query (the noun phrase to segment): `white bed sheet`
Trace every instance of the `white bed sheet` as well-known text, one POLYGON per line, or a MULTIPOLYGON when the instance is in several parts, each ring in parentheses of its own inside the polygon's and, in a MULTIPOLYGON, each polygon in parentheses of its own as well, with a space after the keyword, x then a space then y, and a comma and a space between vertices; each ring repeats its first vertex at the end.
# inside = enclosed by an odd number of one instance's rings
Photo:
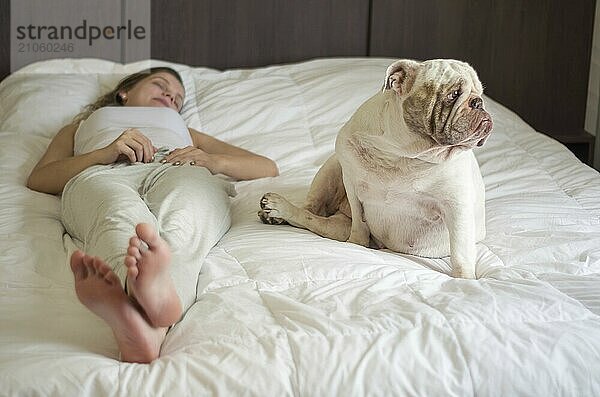
POLYGON ((530 128, 516 115, 487 97, 486 104, 496 123, 490 140, 476 153, 486 185, 487 238, 479 244, 477 270, 480 280, 451 279, 448 259, 425 259, 328 240, 294 227, 263 225, 256 216, 262 193, 275 190, 301 203, 318 168, 331 153, 336 133, 354 110, 380 88, 389 59, 352 59, 322 59, 302 63, 245 70, 220 71, 170 64, 182 73, 189 98, 182 113, 190 126, 275 159, 280 166, 280 177, 237 183, 238 196, 233 199, 233 227, 207 257, 198 281, 197 302, 167 336, 159 359, 148 365, 121 363, 110 329, 77 301, 67 259, 77 244, 65 232, 60 221, 59 198, 27 190, 25 180, 52 137, 76 112, 124 75, 147 66, 148 62, 124 65, 98 60, 56 60, 30 65, 0 84, 0 395, 53 396, 113 395, 124 396, 160 395, 355 396, 377 395, 468 396, 565 395, 600 396, 600 174, 579 162, 564 146, 530 128))

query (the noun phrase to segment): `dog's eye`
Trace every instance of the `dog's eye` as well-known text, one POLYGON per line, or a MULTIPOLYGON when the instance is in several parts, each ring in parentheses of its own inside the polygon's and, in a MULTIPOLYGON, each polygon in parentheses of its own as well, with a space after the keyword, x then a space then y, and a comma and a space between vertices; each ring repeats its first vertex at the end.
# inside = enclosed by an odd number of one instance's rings
POLYGON ((455 90, 453 91, 447 95, 448 100, 453 101, 457 99, 460 95, 461 94, 459 90, 455 90))

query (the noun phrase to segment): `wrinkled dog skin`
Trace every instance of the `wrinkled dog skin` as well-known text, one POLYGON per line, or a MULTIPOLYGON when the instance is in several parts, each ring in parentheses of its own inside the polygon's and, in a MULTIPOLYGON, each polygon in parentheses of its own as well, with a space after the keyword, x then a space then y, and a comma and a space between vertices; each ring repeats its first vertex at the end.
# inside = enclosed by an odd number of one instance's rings
POLYGON ((399 60, 388 67, 382 90, 363 103, 338 134, 334 153, 315 175, 303 208, 296 207, 277 193, 266 193, 260 201, 259 217, 266 223, 276 224, 285 223, 310 230, 327 238, 426 257, 442 257, 450 255, 453 277, 475 278, 476 243, 485 237, 484 184, 472 149, 483 145, 492 130, 492 117, 484 110, 482 96, 483 89, 475 71, 466 63, 453 60, 433 60, 422 62, 399 60))

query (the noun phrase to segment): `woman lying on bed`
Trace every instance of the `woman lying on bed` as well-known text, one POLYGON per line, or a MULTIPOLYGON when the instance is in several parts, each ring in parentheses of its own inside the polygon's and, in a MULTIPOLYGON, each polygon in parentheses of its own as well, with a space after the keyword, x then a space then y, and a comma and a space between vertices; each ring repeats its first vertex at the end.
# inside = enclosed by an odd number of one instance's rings
POLYGON ((27 187, 42 192, 62 195, 62 219, 68 234, 82 242, 85 253, 77 251, 72 254, 71 263, 77 296, 84 305, 107 322, 116 337, 122 360, 129 362, 149 362, 157 358, 168 328, 180 319, 183 313, 195 300, 197 278, 203 258, 230 227, 229 196, 235 192, 229 183, 213 174, 223 174, 236 179, 250 179, 278 175, 277 165, 269 159, 223 142, 186 126, 180 114, 185 95, 181 77, 171 68, 153 68, 124 78, 114 90, 90 105, 68 125, 61 129, 29 176, 27 187))

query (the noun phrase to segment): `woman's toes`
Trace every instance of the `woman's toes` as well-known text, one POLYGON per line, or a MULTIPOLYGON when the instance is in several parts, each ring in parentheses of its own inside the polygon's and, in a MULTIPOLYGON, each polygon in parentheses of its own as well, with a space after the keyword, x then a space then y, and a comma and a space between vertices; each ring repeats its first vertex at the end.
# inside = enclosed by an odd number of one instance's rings
POLYGON ((83 257, 86 255, 82 251, 76 250, 72 255, 70 259, 70 266, 72 271, 74 275, 77 280, 87 277, 87 269, 83 262, 83 257))
POLYGON ((128 256, 125 260, 125 263, 127 267, 127 275, 131 280, 135 280, 137 277, 139 273, 139 270, 137 266, 133 265, 127 265, 129 257, 128 256))
POLYGON ((155 230, 150 224, 145 223, 141 223, 136 226, 136 233, 138 237, 150 247, 154 246, 160 242, 160 238, 158 234, 155 230))
POLYGON ((132 257, 138 260, 142 259, 141 258, 141 254, 139 249, 138 246, 134 246, 130 245, 127 250, 127 254, 132 257))
POLYGON ((104 276, 108 273, 112 271, 112 270, 102 259, 98 257, 94 257, 93 260, 93 265, 99 275, 104 276))
POLYGON ((87 272, 88 276, 92 276, 96 274, 96 269, 94 266, 94 258, 86 254, 83 258, 83 264, 85 265, 87 272))

